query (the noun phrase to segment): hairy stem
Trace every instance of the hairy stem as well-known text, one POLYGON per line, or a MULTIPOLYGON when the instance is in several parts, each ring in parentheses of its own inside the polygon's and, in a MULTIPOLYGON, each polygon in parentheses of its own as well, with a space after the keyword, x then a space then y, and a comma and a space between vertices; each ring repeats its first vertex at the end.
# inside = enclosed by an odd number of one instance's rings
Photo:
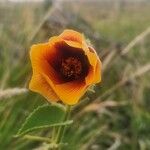
MULTIPOLYGON (((56 138, 56 143, 59 144, 60 144, 63 139, 64 133, 65 135, 66 126, 60 126, 58 130, 58 132, 56 138)), ((64 115, 64 120, 62 121, 64 121, 68 120, 71 110, 71 106, 67 105, 66 112, 65 117, 64 115)))
POLYGON ((52 141, 48 138, 36 136, 29 135, 25 135, 23 138, 30 140, 40 141, 45 142, 50 142, 52 141))

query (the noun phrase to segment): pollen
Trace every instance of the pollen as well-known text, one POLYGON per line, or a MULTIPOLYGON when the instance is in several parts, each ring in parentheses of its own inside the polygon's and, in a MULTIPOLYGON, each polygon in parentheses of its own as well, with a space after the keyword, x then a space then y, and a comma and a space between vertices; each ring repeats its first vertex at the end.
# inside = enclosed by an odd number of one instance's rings
POLYGON ((69 57, 67 58, 62 60, 61 67, 61 72, 64 77, 68 79, 78 79, 80 76, 82 72, 82 66, 81 61, 77 58, 73 57, 69 57))

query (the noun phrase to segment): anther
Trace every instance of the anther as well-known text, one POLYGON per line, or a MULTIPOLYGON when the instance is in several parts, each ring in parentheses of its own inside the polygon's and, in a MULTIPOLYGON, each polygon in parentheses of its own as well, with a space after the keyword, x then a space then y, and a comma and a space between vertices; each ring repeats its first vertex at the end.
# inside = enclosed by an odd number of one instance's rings
POLYGON ((61 72, 64 77, 68 79, 78 79, 80 77, 82 70, 82 66, 81 61, 77 58, 73 57, 69 57, 67 58, 62 60, 61 65, 61 72))

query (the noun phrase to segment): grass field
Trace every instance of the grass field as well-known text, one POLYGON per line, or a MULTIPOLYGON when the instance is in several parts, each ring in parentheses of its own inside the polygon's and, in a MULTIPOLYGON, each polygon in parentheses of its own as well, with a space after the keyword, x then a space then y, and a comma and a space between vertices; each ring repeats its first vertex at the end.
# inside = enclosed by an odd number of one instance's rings
MULTIPOLYGON (((72 117, 74 121, 72 126, 68 127, 66 135, 64 140, 70 144, 64 150, 150 150, 150 41, 150 1, 121 3, 103 2, 93 1, 85 2, 73 1, 75 2, 67 1, 63 2, 59 1, 53 2, 46 1, 37 3, 22 3, 0 2, 0 150, 44 150, 45 144, 40 142, 30 141, 23 138, 15 138, 13 137, 17 132, 24 120, 33 109, 45 103, 45 99, 41 96, 28 90, 28 85, 32 72, 29 57, 29 51, 30 47, 33 43, 44 42, 48 40, 52 35, 60 34, 65 28, 70 28, 84 33, 86 36, 95 47, 103 63, 103 68, 102 82, 94 87, 94 91, 89 91, 80 103, 73 108, 72 117)), ((52 130, 47 130, 33 133, 45 136, 50 136, 52 130)))

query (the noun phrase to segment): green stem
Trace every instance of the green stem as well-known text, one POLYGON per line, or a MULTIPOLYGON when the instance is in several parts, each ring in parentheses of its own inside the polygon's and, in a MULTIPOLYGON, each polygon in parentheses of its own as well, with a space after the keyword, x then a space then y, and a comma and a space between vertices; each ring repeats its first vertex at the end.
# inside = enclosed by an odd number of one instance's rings
MULTIPOLYGON (((58 130, 58 132, 56 138, 56 143, 59 144, 60 144, 63 139, 64 133, 65 135, 66 126, 64 125, 65 126, 60 126, 58 130)), ((67 105, 66 112, 65 116, 64 117, 64 121, 63 119, 64 123, 67 119, 68 120, 71 110, 71 106, 67 105)))
POLYGON ((54 125, 52 132, 52 140, 54 143, 55 140, 56 128, 54 125))
POLYGON ((46 142, 50 142, 52 141, 48 138, 41 137, 37 136, 27 135, 26 134, 23 138, 31 140, 39 141, 46 142))

